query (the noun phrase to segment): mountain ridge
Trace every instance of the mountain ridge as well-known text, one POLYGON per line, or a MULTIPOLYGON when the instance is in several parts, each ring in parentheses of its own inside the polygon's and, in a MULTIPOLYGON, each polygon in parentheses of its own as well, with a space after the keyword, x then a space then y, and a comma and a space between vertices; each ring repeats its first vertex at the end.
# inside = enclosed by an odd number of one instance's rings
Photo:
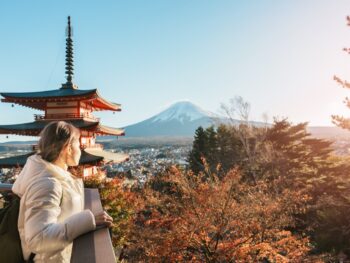
POLYGON ((126 137, 138 137, 161 136, 193 136, 194 132, 199 126, 208 127, 223 118, 223 117, 209 111, 204 110, 189 101, 180 101, 171 105, 170 107, 151 117, 142 121, 125 127, 126 137))

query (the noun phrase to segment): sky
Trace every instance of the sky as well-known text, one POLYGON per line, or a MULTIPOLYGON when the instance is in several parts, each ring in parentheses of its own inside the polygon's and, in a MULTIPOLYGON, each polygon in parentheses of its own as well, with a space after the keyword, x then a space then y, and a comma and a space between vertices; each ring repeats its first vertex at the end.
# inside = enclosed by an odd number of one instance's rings
MULTIPOLYGON (((286 0, 282 1, 266 0, 227 0, 178 0, 78 1, 48 1, 40 0, 24 1, 0 1, 0 92, 25 92, 58 89, 65 80, 64 66, 65 52, 65 30, 68 14, 72 22, 75 59, 74 66, 74 82, 81 89, 97 89, 104 99, 122 104, 122 112, 104 112, 96 114, 106 126, 124 127, 155 115, 177 101, 188 100, 206 110, 219 113, 221 103, 228 103, 230 98, 241 96, 252 105, 251 118, 260 121, 263 114, 267 114, 272 122, 272 117, 287 117, 292 123, 307 122, 312 126, 331 126, 331 114, 339 114, 350 117, 350 110, 342 102, 350 92, 337 84, 333 79, 334 75, 350 81, 350 55, 341 50, 345 47, 350 47, 350 27, 346 25, 346 16, 350 14, 350 0, 286 0)), ((34 115, 42 112, 16 105, 13 109, 9 103, 0 103, 0 124, 28 123, 34 120, 34 115)), ((0 135, 0 141, 12 140, 18 136, 0 135)))

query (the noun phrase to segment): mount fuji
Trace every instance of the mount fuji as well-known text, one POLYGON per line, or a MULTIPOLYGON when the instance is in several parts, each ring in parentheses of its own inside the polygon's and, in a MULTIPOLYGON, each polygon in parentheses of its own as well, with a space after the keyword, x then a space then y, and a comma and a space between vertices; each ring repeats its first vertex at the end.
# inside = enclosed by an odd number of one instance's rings
POLYGON ((223 117, 208 111, 202 109, 189 101, 181 101, 172 105, 168 108, 156 115, 143 121, 125 127, 126 137, 139 137, 162 136, 193 136, 196 129, 200 126, 204 128, 214 125, 217 121, 221 120, 223 117))

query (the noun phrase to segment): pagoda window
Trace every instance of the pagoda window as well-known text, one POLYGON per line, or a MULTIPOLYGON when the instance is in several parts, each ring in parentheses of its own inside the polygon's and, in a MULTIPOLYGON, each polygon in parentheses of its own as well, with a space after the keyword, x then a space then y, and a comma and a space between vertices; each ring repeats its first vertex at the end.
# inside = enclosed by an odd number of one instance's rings
POLYGON ((84 178, 85 177, 89 175, 89 173, 88 168, 84 168, 83 173, 84 178))
POLYGON ((84 168, 83 173, 83 175, 84 177, 93 175, 93 167, 86 167, 88 168, 84 168))
POLYGON ((84 144, 84 146, 87 142, 86 137, 81 137, 81 144, 84 144))

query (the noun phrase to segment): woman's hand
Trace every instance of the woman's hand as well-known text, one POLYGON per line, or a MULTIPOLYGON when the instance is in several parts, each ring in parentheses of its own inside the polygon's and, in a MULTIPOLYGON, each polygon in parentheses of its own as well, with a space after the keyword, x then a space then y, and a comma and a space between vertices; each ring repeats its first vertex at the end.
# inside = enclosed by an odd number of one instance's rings
POLYGON ((110 215, 109 217, 108 213, 105 211, 100 214, 95 215, 95 217, 96 227, 100 226, 104 226, 111 227, 113 224, 113 219, 110 215))

